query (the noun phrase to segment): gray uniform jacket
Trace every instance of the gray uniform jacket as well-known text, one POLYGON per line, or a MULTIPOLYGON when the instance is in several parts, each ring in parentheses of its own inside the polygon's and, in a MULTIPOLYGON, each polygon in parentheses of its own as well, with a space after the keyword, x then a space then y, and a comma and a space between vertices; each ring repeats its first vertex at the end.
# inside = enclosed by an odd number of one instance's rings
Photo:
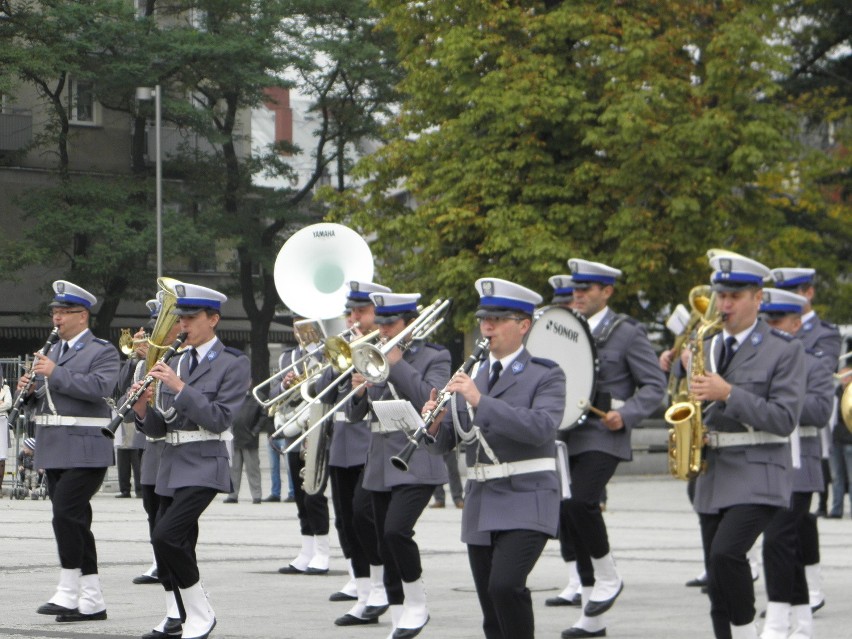
MULTIPOLYGON (((486 390, 490 371, 486 362, 473 379, 482 396, 471 424, 477 426, 500 463, 554 457, 557 427, 561 422, 565 404, 565 373, 552 361, 533 357, 525 348, 515 360, 500 376, 491 391, 486 390)), ((469 475, 466 485, 461 538, 464 543, 476 545, 491 545, 490 532, 520 529, 538 531, 554 537, 557 532, 561 494, 557 472, 543 471, 497 478, 481 482, 469 475)), ((451 417, 446 415, 440 427, 435 442, 428 447, 432 452, 443 453, 455 447, 456 436, 451 417)), ((466 445, 466 463, 470 469, 476 464, 493 463, 475 441, 466 445)), ((469 432, 471 425, 467 404, 459 396, 457 403, 457 414, 463 429, 469 432)))
MULTIPOLYGON (((782 436, 790 436, 798 421, 805 392, 805 355, 801 342, 784 333, 772 331, 762 320, 758 320, 756 327, 733 356, 723 377, 733 386, 727 402, 710 402, 704 410, 704 423, 710 431, 742 433, 748 424, 756 431, 763 431, 782 436)), ((696 512, 704 514, 717 514, 719 510, 735 505, 754 504, 788 507, 792 491, 791 454, 789 442, 706 449, 707 471, 697 478, 694 505, 696 512)), ((723 342, 720 334, 705 342, 705 366, 708 371, 714 370, 723 342)))
MULTIPOLYGON (((831 369, 827 364, 821 351, 806 350, 805 361, 807 372, 806 393, 804 398, 799 422, 802 427, 824 428, 829 421, 833 404, 834 388, 831 369)), ((800 438, 800 467, 794 471, 793 492, 820 492, 825 488, 821 462, 821 447, 819 434, 807 436, 804 432, 800 438)))
POLYGON ((614 400, 621 400, 625 404, 616 410, 623 416, 624 428, 612 432, 602 424, 600 418, 590 413, 585 422, 564 435, 570 456, 589 451, 600 451, 628 461, 632 459, 631 436, 632 429, 642 420, 651 415, 660 405, 666 394, 667 380, 659 365, 658 359, 647 337, 644 327, 634 320, 627 318, 614 329, 604 344, 597 343, 599 337, 618 316, 610 308, 593 333, 596 343, 599 367, 597 391, 609 392, 614 400))
MULTIPOLYGON (((347 418, 353 422, 374 418, 370 409, 372 402, 381 400, 404 399, 409 400, 418 413, 429 398, 432 389, 443 389, 448 382, 451 372, 451 356, 444 347, 417 341, 403 353, 403 359, 391 367, 387 382, 370 386, 362 398, 353 397, 346 407, 347 418), (392 393, 391 384, 395 390, 397 397, 392 393)), ((442 485, 448 481, 447 469, 443 458, 432 455, 422 447, 411 456, 408 473, 397 469, 390 463, 390 458, 400 453, 409 440, 404 433, 396 431, 391 433, 371 433, 370 448, 364 472, 363 487, 368 490, 387 492, 394 486, 415 484, 442 485)))
MULTIPOLYGON (((333 417, 333 431, 329 454, 329 466, 343 468, 357 467, 365 465, 371 440, 371 433, 368 419, 350 423, 346 418, 345 410, 341 407, 333 417)), ((351 391, 351 374, 342 381, 324 397, 324 403, 332 407, 351 391)), ((324 390, 339 376, 330 366, 320 377, 315 385, 317 392, 324 390)))
POLYGON ((796 337, 802 340, 806 349, 822 353, 833 372, 836 368, 841 349, 841 337, 837 327, 821 319, 816 314, 804 323, 800 330, 796 333, 796 337))
MULTIPOLYGON (((54 344, 47 356, 57 364, 47 383, 52 401, 58 415, 78 417, 111 418, 111 410, 104 398, 111 398, 118 379, 120 364, 118 351, 111 343, 95 337, 88 328, 63 357, 59 357, 61 341, 54 344)), ((61 426, 39 426, 36 433, 37 445, 34 462, 36 468, 56 469, 69 468, 102 468, 114 464, 113 441, 102 434, 99 427, 81 425, 61 426)), ((51 415, 43 378, 36 383, 37 415, 51 415)), ((78 419, 83 425, 86 419, 78 419)))
MULTIPOLYGON (((166 445, 164 439, 151 439, 146 441, 140 467, 140 485, 156 486, 156 480, 163 451, 166 445)), ((150 406, 148 410, 153 410, 150 406)))
MULTIPOLYGON (((175 411, 170 422, 158 410, 148 410, 143 422, 136 422, 149 437, 162 437, 168 432, 205 430, 211 433, 224 433, 229 430, 234 416, 240 408, 251 385, 250 361, 242 352, 225 347, 218 339, 205 357, 200 361, 191 376, 187 376, 188 359, 185 355, 171 360, 170 366, 178 372, 186 385, 178 395, 164 385, 160 392, 162 407, 168 414, 173 407, 175 411)), ((160 462, 156 483, 156 494, 172 497, 175 489, 189 486, 213 488, 226 493, 232 490, 227 447, 225 441, 209 440, 174 445, 166 443, 160 462)))

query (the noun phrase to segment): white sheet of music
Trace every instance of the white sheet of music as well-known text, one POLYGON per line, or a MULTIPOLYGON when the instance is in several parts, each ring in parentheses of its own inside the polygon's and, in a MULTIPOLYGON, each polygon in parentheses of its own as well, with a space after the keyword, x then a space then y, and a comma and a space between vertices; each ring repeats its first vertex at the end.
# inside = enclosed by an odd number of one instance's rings
POLYGON ((403 432, 412 433, 418 428, 424 426, 424 421, 409 401, 405 400, 385 400, 372 402, 372 407, 378 420, 382 425, 383 429, 389 431, 403 430, 403 432))

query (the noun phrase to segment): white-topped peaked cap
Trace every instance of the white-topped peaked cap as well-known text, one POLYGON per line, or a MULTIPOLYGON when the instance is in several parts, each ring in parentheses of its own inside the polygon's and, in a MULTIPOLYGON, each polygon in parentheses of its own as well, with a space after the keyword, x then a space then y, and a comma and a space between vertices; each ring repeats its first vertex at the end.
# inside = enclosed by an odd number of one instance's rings
POLYGON ((370 293, 391 293, 391 288, 371 282, 359 281, 353 281, 348 282, 349 290, 347 296, 345 305, 347 309, 362 307, 374 304, 370 298, 370 293))
POLYGON ((194 315, 205 309, 209 309, 221 312, 221 304, 229 299, 223 294, 210 288, 198 285, 186 283, 181 283, 174 286, 177 299, 175 308, 172 312, 176 315, 183 316, 194 315))
POLYGON ((562 274, 550 277, 548 281, 551 286, 554 290, 554 294, 551 303, 556 304, 572 302, 573 297, 574 287, 573 276, 562 274))
POLYGON ((534 313, 535 307, 541 303, 543 299, 537 292, 516 283, 498 278, 480 278, 475 283, 475 287, 480 296, 479 305, 475 315, 478 318, 489 316, 504 316, 519 312, 530 315, 534 313))
POLYGON ((52 307, 63 307, 82 306, 89 310, 97 302, 97 298, 86 290, 70 282, 63 280, 58 280, 53 282, 52 286, 55 293, 54 300, 49 306, 52 307))
POLYGON ((160 309, 160 302, 155 298, 146 301, 146 307, 148 308, 150 317, 154 318, 158 316, 160 309))
POLYGON ((376 292, 369 295, 370 299, 375 306, 375 322, 379 324, 393 323, 408 313, 416 313, 417 309, 417 303, 421 296, 419 293, 407 294, 376 292))
POLYGON ((760 307, 760 312, 765 313, 772 313, 783 314, 792 313, 801 314, 804 307, 808 302, 807 298, 787 290, 775 288, 767 288, 763 290, 762 301, 760 307))
POLYGON ((789 289, 812 283, 815 275, 815 269, 807 268, 801 268, 785 267, 779 268, 771 269, 769 283, 772 283, 776 288, 789 289))
POLYGON ((764 279, 768 277, 770 273, 768 267, 750 258, 734 253, 724 253, 710 258, 709 262, 714 271, 711 277, 711 283, 715 291, 733 291, 748 287, 762 287, 764 279))
POLYGON ((572 277, 575 288, 587 288, 589 284, 596 283, 604 285, 615 285, 616 281, 623 273, 618 269, 599 262, 594 262, 577 258, 572 258, 566 261, 572 273, 572 277))

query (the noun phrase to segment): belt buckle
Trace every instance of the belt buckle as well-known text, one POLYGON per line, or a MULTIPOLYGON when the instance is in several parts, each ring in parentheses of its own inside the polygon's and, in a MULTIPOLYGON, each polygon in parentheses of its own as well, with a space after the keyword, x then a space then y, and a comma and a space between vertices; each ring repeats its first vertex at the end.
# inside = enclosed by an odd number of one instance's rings
POLYGON ((718 449, 719 445, 719 433, 715 431, 711 431, 707 433, 708 439, 707 444, 710 448, 718 449))
POLYGON ((180 431, 172 431, 172 444, 175 445, 180 445, 180 431))
POLYGON ((485 482, 487 479, 485 475, 485 465, 477 463, 472 467, 474 477, 478 483, 485 482))

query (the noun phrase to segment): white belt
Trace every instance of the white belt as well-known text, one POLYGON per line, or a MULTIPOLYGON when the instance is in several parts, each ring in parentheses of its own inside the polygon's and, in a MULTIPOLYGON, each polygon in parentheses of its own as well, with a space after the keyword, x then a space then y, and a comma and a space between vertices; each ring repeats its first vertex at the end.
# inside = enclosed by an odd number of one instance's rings
POLYGON ((146 441, 148 442, 152 442, 165 441, 165 437, 155 437, 145 436, 146 441))
POLYGON ((737 433, 719 432, 713 431, 708 433, 708 446, 711 448, 723 448, 737 446, 755 445, 778 444, 789 443, 789 437, 781 436, 761 431, 737 433))
POLYGON ((223 441, 229 441, 233 438, 231 432, 215 433, 203 430, 196 431, 174 431, 168 432, 165 436, 165 442, 175 446, 193 442, 214 440, 223 441))
POLYGON ((494 479, 504 478, 516 475, 547 471, 556 471, 556 460, 553 458, 537 458, 539 459, 522 460, 497 464, 476 464, 468 470, 474 479, 479 482, 483 482, 494 479))
POLYGON ((347 421, 345 412, 343 411, 338 411, 334 413, 333 418, 334 422, 345 422, 347 421))
POLYGON ((402 432, 401 429, 394 428, 390 429, 384 427, 380 421, 373 421, 370 425, 371 432, 376 433, 384 434, 388 434, 398 432, 402 432))
POLYGON ((819 428, 816 426, 799 426, 799 436, 804 438, 817 437, 819 436, 819 428))
POLYGON ((75 426, 96 427, 101 428, 109 425, 113 421, 109 418, 85 417, 66 416, 60 415, 44 414, 36 416, 35 421, 36 424, 46 426, 75 426))
POLYGON ((611 401, 610 409, 614 411, 616 411, 623 407, 626 401, 622 400, 613 398, 611 401))

